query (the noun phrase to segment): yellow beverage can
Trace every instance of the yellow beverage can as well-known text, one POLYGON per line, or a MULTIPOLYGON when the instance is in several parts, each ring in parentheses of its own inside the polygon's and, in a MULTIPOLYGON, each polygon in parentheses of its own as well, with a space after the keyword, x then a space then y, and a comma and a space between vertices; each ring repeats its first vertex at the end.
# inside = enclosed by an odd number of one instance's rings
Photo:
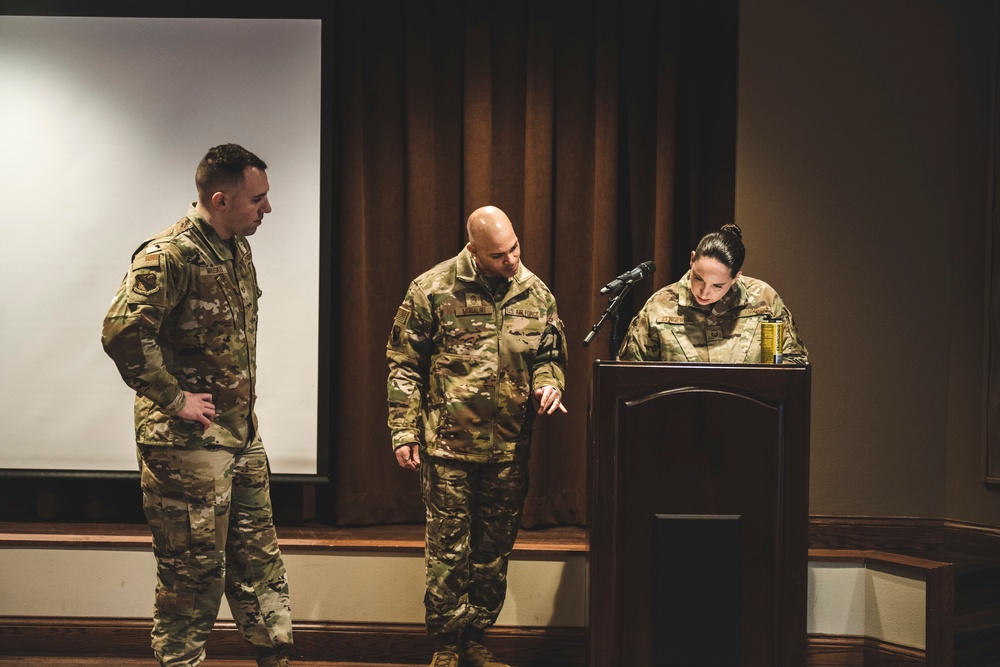
POLYGON ((782 352, 783 330, 783 322, 778 319, 767 318, 761 324, 762 331, 761 340, 761 363, 768 364, 781 364, 783 357, 782 352))

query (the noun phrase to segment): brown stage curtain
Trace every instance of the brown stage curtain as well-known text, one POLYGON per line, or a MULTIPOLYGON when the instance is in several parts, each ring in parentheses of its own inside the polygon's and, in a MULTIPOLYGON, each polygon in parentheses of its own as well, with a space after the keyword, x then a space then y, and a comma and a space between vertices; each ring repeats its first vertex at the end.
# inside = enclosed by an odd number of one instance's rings
POLYGON ((991 484, 1000 484, 1000 9, 994 4, 993 9, 992 97, 991 102, 989 162, 990 185, 989 183, 991 248, 990 279, 988 293, 989 304, 987 345, 989 350, 987 394, 987 432, 985 481, 991 484))
POLYGON ((570 414, 539 418, 533 440, 531 484, 523 526, 585 525, 588 390, 593 360, 610 358, 611 319, 588 347, 582 342, 609 305, 599 288, 618 274, 646 260, 655 260, 657 273, 640 283, 621 308, 619 338, 635 309, 657 288, 677 279, 685 269, 694 238, 733 219, 735 177, 737 2, 560 2, 446 3, 379 0, 344 4, 335 27, 337 60, 335 140, 338 144, 334 212, 339 228, 339 260, 334 260, 340 298, 330 305, 335 337, 331 379, 337 417, 331 447, 334 517, 341 526, 423 521, 417 476, 398 467, 391 452, 385 406, 385 346, 394 314, 411 279, 462 249, 466 216, 479 205, 494 204, 508 213, 522 242, 524 263, 548 284, 556 296, 571 350, 565 399, 570 414))

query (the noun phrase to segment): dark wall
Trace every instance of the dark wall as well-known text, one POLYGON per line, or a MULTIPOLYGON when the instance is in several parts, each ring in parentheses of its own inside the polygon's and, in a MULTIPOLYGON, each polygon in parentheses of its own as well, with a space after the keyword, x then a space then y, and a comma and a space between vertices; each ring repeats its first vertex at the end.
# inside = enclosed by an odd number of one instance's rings
POLYGON ((747 0, 741 3, 740 97, 736 219, 744 228, 748 247, 747 274, 770 281, 790 304, 814 363, 812 423, 811 514, 933 517, 1000 526, 1000 496, 982 482, 986 300, 989 265, 987 190, 993 6, 990 2, 947 3, 943 0, 855 2, 747 0))

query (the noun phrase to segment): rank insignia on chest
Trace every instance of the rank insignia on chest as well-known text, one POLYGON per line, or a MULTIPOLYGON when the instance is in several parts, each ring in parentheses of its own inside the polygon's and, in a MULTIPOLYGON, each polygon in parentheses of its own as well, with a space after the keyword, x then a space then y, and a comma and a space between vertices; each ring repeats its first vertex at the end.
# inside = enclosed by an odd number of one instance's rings
POLYGON ((161 288, 158 279, 158 274, 150 271, 136 273, 134 277, 133 291, 139 294, 146 296, 156 293, 161 288))
POLYGON ((708 327, 706 335, 709 341, 714 341, 722 339, 722 328, 718 326, 708 327))
POLYGON ((470 293, 465 294, 465 303, 466 307, 471 308, 481 308, 483 305, 483 300, 481 294, 470 293))

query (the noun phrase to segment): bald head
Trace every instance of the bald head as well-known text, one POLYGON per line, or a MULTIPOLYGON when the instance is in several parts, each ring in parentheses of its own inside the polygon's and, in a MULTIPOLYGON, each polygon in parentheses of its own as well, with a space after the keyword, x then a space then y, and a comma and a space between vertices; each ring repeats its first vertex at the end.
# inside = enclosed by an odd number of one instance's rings
POLYGON ((486 276, 512 278, 517 272, 519 267, 520 251, 519 242, 509 219, 503 211, 493 206, 484 206, 474 211, 469 217, 467 223, 468 242, 467 248, 474 258, 481 272, 486 276))
POLYGON ((474 210, 467 220, 467 231, 469 243, 486 243, 490 239, 501 237, 505 238, 514 233, 511 222, 503 211, 493 206, 485 206, 474 210))

